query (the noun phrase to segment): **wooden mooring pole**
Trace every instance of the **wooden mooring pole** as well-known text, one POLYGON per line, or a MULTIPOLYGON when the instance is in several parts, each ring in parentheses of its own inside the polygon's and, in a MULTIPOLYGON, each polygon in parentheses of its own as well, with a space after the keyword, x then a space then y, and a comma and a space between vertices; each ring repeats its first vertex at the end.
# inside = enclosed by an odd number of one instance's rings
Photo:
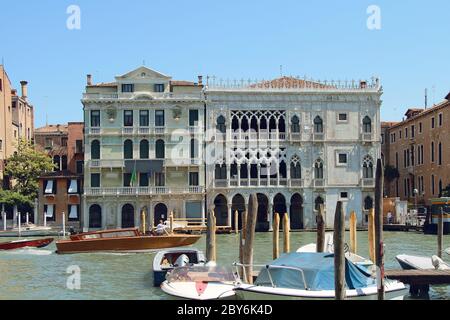
POLYGON ((354 253, 355 255, 357 252, 357 219, 355 211, 352 211, 350 215, 350 252, 354 253))
POLYGON ((242 265, 244 263, 243 256, 244 249, 245 245, 246 227, 247 215, 247 211, 243 211, 241 214, 241 221, 242 225, 240 233, 239 253, 239 261, 242 265))
POLYGON ((142 209, 141 214, 142 231, 142 232, 145 236, 146 232, 146 214, 145 209, 142 209))
POLYGON ((442 259, 443 253, 443 228, 444 230, 443 218, 444 212, 442 207, 440 210, 440 213, 438 217, 437 237, 438 243, 438 251, 437 253, 438 257, 442 259))
POLYGON ((376 172, 375 191, 375 251, 377 271, 378 295, 378 300, 384 300, 385 296, 384 277, 385 277, 384 270, 384 250, 383 227, 383 191, 384 169, 383 164, 381 159, 378 159, 377 164, 376 172))
POLYGON ((174 228, 174 216, 173 212, 171 212, 169 217, 170 229, 170 233, 173 234, 174 228))
POLYGON ((273 260, 274 260, 278 259, 279 255, 279 234, 280 218, 278 213, 276 213, 274 214, 273 225, 273 260))
POLYGON ((334 226, 334 256, 335 278, 335 300, 345 300, 345 251, 344 247, 345 237, 345 216, 341 200, 337 203, 335 215, 334 226))
POLYGON ((206 258, 208 262, 211 261, 216 261, 216 234, 215 217, 214 210, 209 210, 208 214, 207 223, 206 249, 206 258))
POLYGON ((375 223, 374 210, 373 208, 369 210, 368 221, 368 238, 369 256, 371 261, 375 263, 375 223))
POLYGON ((234 227, 235 231, 235 234, 238 234, 239 232, 239 228, 238 221, 239 223, 238 216, 239 215, 238 210, 236 210, 234 216, 234 223, 235 229, 234 227))
POLYGON ((246 269, 245 273, 247 277, 247 282, 252 285, 253 281, 253 248, 257 218, 258 206, 257 196, 255 194, 251 194, 249 199, 247 220, 246 223, 246 230, 245 243, 243 255, 244 264, 246 265, 245 269, 246 269))
POLYGON ((283 252, 285 253, 289 253, 290 251, 290 221, 288 213, 285 213, 283 217, 283 230, 284 240, 283 245, 284 243, 283 252))
POLYGON ((324 210, 324 206, 325 205, 321 204, 319 206, 319 210, 317 218, 317 233, 316 250, 319 254, 325 251, 325 231, 324 210))

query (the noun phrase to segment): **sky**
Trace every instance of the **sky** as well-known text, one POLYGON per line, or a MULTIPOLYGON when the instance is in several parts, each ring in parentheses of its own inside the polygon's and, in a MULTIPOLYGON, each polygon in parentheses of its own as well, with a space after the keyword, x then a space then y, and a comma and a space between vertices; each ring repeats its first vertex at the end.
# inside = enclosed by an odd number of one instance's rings
POLYGON ((86 84, 86 74, 92 74, 94 83, 114 81, 114 76, 124 74, 144 64, 177 80, 197 81, 197 75, 214 75, 218 77, 234 79, 266 79, 280 77, 280 64, 284 75, 300 75, 322 80, 368 79, 373 76, 380 77, 384 89, 382 111, 382 121, 400 121, 408 107, 422 107, 424 103, 424 90, 428 88, 430 105, 442 101, 450 90, 450 20, 448 16, 450 4, 449 0, 370 0, 327 0, 317 1, 297 0, 259 1, 211 0, 183 1, 179 0, 78 0, 0 1, 0 54, 14 87, 20 89, 19 80, 29 80, 29 99, 35 107, 36 126, 82 120, 81 96, 86 84), (68 29, 67 21, 72 15, 66 11, 71 4, 80 7, 80 29, 68 29), (373 13, 367 11, 372 4, 379 8, 379 29, 368 29, 367 20, 372 21, 373 13))

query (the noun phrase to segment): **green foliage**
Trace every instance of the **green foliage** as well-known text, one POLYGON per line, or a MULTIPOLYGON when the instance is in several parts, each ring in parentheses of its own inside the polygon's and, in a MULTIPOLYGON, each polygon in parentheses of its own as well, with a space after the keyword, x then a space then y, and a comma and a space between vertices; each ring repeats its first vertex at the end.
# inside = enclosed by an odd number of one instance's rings
POLYGON ((24 203, 33 203, 34 199, 38 197, 39 184, 38 179, 40 175, 47 171, 52 171, 55 167, 50 157, 44 153, 37 151, 31 143, 21 140, 18 145, 16 153, 7 160, 7 164, 5 168, 5 173, 10 176, 13 181, 13 185, 12 192, 6 192, 4 196, 9 201, 15 200, 24 203))
POLYGON ((33 201, 30 198, 23 195, 17 192, 16 192, 9 190, 0 190, 0 203, 11 207, 16 205, 19 206, 30 206, 30 207, 34 205, 33 201))
POLYGON ((442 197, 450 197, 450 183, 446 188, 442 190, 442 197))
POLYGON ((385 177, 389 183, 400 177, 400 174, 397 168, 393 166, 389 165, 386 165, 384 172, 385 177))

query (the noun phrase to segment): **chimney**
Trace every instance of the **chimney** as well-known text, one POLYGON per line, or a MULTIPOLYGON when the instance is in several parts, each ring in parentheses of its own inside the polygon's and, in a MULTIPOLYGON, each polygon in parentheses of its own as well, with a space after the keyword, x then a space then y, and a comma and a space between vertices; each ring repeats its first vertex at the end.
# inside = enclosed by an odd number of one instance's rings
POLYGON ((199 75, 198 78, 198 85, 201 86, 203 85, 202 78, 203 80, 203 76, 199 75))
POLYGON ((27 100, 27 86, 28 82, 26 81, 20 81, 22 94, 22 98, 26 100, 27 100))
POLYGON ((92 76, 93 75, 89 74, 87 76, 87 85, 90 86, 92 85, 92 76))

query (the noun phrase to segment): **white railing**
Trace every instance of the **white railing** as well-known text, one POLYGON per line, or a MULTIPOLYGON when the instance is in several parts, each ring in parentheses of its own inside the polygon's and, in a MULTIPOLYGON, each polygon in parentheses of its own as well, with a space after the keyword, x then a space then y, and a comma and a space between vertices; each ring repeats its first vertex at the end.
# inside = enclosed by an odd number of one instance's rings
POLYGON ((131 135, 129 134, 134 134, 134 127, 123 127, 122 130, 122 134, 126 134, 131 135))
POLYGON ((102 188, 85 188, 85 194, 88 196, 117 196, 150 195, 155 195, 159 194, 163 195, 170 194, 202 194, 204 189, 203 187, 199 186, 191 186, 182 188, 178 187, 156 187, 124 187, 102 188))
POLYGON ((314 91, 354 91, 373 92, 381 89, 381 85, 379 79, 374 77, 370 80, 350 80, 341 81, 316 80, 305 77, 286 77, 276 80, 260 80, 242 79, 238 80, 222 79, 212 76, 207 76, 207 90, 223 90, 258 91, 314 91))
POLYGON ((325 186, 325 180, 323 179, 314 179, 313 182, 313 186, 317 188, 320 188, 325 186))
POLYGON ((100 127, 93 127, 89 128, 87 133, 92 135, 96 135, 101 134, 102 131, 100 127))
POLYGON ((302 138, 301 133, 295 133, 291 132, 290 135, 290 140, 293 141, 301 141, 302 138))
POLYGON ((322 142, 325 140, 325 134, 323 133, 313 133, 313 141, 317 141, 322 142))
MULTIPOLYGON (((224 188, 228 187, 228 180, 224 179, 216 179, 215 181, 214 179, 214 184, 216 188, 224 188)), ((231 184, 231 179, 230 181, 230 186, 231 184)), ((235 181, 237 182, 236 179, 235 181)))
POLYGON ((155 92, 149 92, 144 92, 122 93, 83 93, 83 99, 86 100, 142 100, 165 99, 188 99, 186 100, 195 99, 202 99, 202 93, 181 93, 161 92, 163 93, 155 92))
POLYGON ((290 182, 290 187, 303 187, 303 179, 291 179, 289 180, 290 182))
POLYGON ((285 187, 290 184, 289 179, 283 178, 278 179, 274 178, 269 179, 265 178, 260 178, 259 180, 254 178, 251 179, 241 178, 239 183, 238 179, 234 178, 229 180, 229 185, 227 179, 218 179, 214 180, 214 187, 219 188, 224 188, 231 187, 229 188, 242 187, 252 187, 250 188, 259 187, 285 187))
POLYGON ((139 127, 138 129, 138 133, 142 135, 146 135, 150 134, 150 128, 148 127, 139 127))
POLYGON ((375 186, 375 179, 371 178, 363 178, 362 180, 361 178, 361 183, 362 187, 369 188, 374 188, 375 186))
POLYGON ((374 140, 373 138, 373 134, 371 133, 362 133, 361 137, 364 142, 370 142, 374 140))
POLYGON ((164 127, 155 127, 154 130, 155 134, 165 134, 166 132, 166 127, 162 126, 164 127))

